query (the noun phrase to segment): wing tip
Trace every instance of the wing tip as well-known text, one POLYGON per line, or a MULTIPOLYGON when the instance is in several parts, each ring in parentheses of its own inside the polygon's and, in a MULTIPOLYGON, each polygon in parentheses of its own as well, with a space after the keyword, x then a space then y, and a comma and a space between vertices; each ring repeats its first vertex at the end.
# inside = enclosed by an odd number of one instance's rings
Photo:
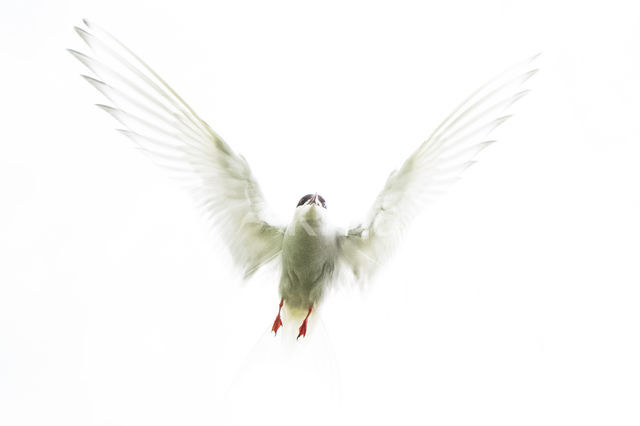
POLYGON ((99 103, 94 105, 101 109, 110 114, 115 116, 119 111, 118 109, 108 105, 99 103))
POLYGON ((510 105, 511 105, 518 101, 530 93, 530 89, 525 89, 521 91, 520 91, 513 95, 511 100, 510 105))
POLYGON ((84 29, 77 26, 74 26, 73 28, 76 33, 80 36, 84 38, 84 35, 89 35, 89 33, 84 29))
POLYGON ((65 49, 73 56, 77 58, 77 59, 84 58, 89 58, 85 54, 74 49, 69 48, 65 49))
POLYGON ((85 74, 81 74, 81 77, 85 79, 86 81, 95 86, 95 85, 106 86, 106 83, 96 78, 85 74))
POLYGON ((463 163, 461 171, 462 172, 466 171, 468 169, 474 165, 479 161, 475 160, 471 160, 464 163, 463 163))
POLYGON ((115 130, 119 133, 131 139, 135 139, 134 136, 134 132, 131 131, 127 129, 121 128, 116 128, 115 130))
POLYGON ((541 50, 530 57, 528 61, 530 63, 534 61, 541 56, 543 52, 541 50))
POLYGON ((528 80, 529 79, 538 73, 541 70, 538 68, 534 68, 530 70, 523 74, 524 81, 528 80))
POLYGON ((499 125, 505 122, 513 116, 513 114, 509 114, 500 117, 495 120, 495 123, 499 125))

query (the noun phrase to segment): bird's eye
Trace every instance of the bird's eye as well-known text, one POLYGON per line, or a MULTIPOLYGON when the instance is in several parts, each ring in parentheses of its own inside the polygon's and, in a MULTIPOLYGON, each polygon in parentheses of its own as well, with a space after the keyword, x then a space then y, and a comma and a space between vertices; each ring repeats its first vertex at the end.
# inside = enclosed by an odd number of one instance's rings
POLYGON ((300 199, 298 204, 297 207, 303 205, 313 197, 313 194, 307 194, 300 199))

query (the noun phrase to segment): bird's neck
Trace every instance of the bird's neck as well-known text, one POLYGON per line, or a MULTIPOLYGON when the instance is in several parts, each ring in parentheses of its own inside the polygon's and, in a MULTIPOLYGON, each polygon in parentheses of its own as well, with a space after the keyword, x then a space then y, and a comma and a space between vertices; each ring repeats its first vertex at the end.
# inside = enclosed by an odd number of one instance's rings
POLYGON ((314 206, 300 208, 295 214, 291 224, 291 230, 295 229, 295 232, 306 232, 312 235, 316 235, 322 233, 327 226, 326 214, 322 208, 314 206))

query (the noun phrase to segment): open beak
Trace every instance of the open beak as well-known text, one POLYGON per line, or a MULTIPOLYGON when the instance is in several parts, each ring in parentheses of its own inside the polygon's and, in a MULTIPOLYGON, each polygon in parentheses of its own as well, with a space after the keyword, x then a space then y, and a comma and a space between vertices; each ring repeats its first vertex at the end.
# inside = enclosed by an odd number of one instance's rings
POLYGON ((313 195, 310 200, 310 203, 312 203, 318 206, 321 206, 321 203, 317 193, 313 195))

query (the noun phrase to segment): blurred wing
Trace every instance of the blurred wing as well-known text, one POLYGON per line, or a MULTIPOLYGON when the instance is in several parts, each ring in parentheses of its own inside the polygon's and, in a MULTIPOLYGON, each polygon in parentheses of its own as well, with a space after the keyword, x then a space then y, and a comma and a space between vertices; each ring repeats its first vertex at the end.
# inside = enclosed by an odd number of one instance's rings
POLYGON ((482 86, 457 107, 398 169, 391 173, 368 213, 366 220, 340 237, 340 260, 343 268, 349 270, 358 278, 368 278, 390 254, 408 224, 420 210, 424 203, 437 194, 447 185, 457 180, 460 173, 474 163, 473 159, 481 151, 495 141, 486 139, 488 134, 510 117, 506 110, 528 92, 521 86, 538 71, 530 67, 536 56, 511 68, 482 86))
POLYGON ((98 60, 77 51, 69 50, 71 54, 91 70, 95 77, 82 76, 112 102, 112 106, 98 105, 126 127, 118 130, 131 139, 156 162, 170 169, 187 182, 212 221, 214 227, 224 239, 236 264, 249 276, 260 267, 278 256, 282 246, 283 228, 269 224, 267 220, 266 204, 258 184, 244 158, 234 153, 226 143, 148 66, 135 54, 110 34, 85 20, 86 29, 74 28, 92 50, 98 60))

